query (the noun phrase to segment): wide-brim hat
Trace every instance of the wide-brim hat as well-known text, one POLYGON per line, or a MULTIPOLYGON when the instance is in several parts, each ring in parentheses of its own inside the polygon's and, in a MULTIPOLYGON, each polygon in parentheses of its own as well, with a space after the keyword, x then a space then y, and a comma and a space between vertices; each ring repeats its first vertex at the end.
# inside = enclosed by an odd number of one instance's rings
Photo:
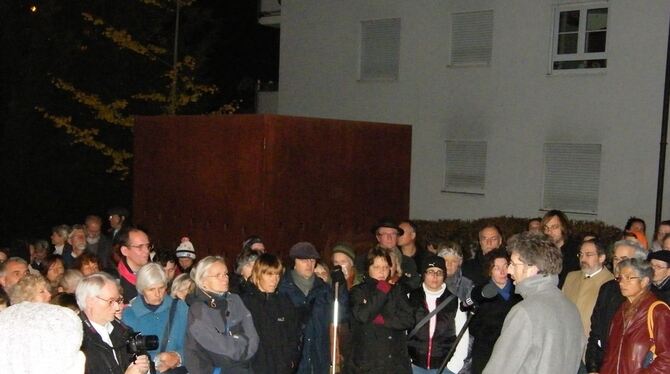
POLYGON ((404 230, 398 226, 398 224, 392 220, 388 219, 382 219, 376 224, 372 227, 371 232, 376 235, 378 229, 383 227, 395 229, 397 231, 398 235, 398 236, 402 236, 404 234, 404 230))

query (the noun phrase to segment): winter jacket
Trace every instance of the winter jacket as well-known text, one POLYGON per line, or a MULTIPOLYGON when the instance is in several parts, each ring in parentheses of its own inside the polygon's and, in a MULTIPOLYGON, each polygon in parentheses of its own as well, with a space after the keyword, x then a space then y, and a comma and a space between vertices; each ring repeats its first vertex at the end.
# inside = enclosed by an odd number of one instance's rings
POLYGON ((483 298, 482 293, 483 286, 476 286, 472 292, 472 297, 477 306, 473 317, 469 326, 469 332, 473 339, 472 354, 472 374, 481 374, 491 355, 494 346, 501 332, 503 324, 507 315, 513 306, 522 300, 521 296, 514 293, 514 287, 511 280, 508 280, 508 285, 511 286, 511 296, 507 301, 498 293, 494 298, 488 299, 483 298))
POLYGON ((668 278, 667 278, 658 286, 654 284, 651 285, 651 290, 658 299, 663 301, 667 303, 670 303, 670 277, 668 278))
POLYGON ((271 293, 262 292, 254 285, 250 283, 241 296, 244 303, 251 313, 255 327, 260 339, 258 351, 252 360, 252 366, 254 374, 289 374, 296 372, 300 359, 300 328, 297 311, 286 295, 277 292, 271 293))
POLYGON ((148 351, 154 358, 161 350, 167 352, 177 352, 183 359, 184 355, 184 343, 186 332, 188 313, 188 306, 182 301, 178 299, 174 299, 166 295, 161 304, 155 311, 151 311, 146 305, 142 296, 137 297, 123 310, 122 321, 129 326, 135 331, 140 333, 145 336, 150 335, 154 335, 158 336, 159 345, 163 340, 163 335, 168 321, 169 313, 172 303, 177 303, 171 325, 166 347, 160 347, 156 350, 148 351))
POLYGON ((473 285, 483 285, 487 283, 489 279, 487 275, 486 276, 487 260, 486 256, 481 250, 477 250, 474 257, 465 261, 461 267, 462 275, 466 278, 472 281, 473 285))
POLYGON ((201 289, 197 288, 188 313, 188 324, 184 349, 185 353, 185 365, 190 373, 197 373, 210 374, 216 367, 221 368, 221 373, 232 374, 252 373, 250 361, 258 349, 259 338, 254 326, 251 315, 238 295, 227 293, 213 298, 206 295, 201 289))
POLYGON ((658 299, 650 292, 645 292, 632 304, 626 300, 617 311, 612 322, 610 329, 609 341, 602 366, 599 372, 610 374, 666 374, 670 372, 670 326, 670 309, 664 305, 657 305, 653 312, 654 327, 653 331, 655 340, 657 357, 647 369, 641 370, 644 359, 651 345, 647 322, 647 315, 650 305, 658 299), (624 315, 630 312, 634 314, 626 321, 624 315))
POLYGON ((511 374, 556 374, 577 373, 581 360, 585 339, 579 314, 574 304, 567 299, 557 287, 558 276, 539 274, 524 279, 516 284, 516 292, 522 296, 523 300, 514 306, 507 315, 501 332, 488 363, 483 372, 485 374, 496 374, 500 373, 511 374))
POLYGON ((118 321, 111 322, 113 329, 110 334, 110 338, 114 348, 105 343, 97 331, 93 327, 83 311, 79 314, 83 324, 83 333, 82 350, 86 356, 85 371, 86 374, 123 374, 129 365, 131 359, 126 348, 126 343, 129 336, 129 329, 118 321))
POLYGON ((346 364, 345 373, 387 373, 402 374, 411 372, 410 360, 408 356, 406 330, 412 328, 414 324, 414 312, 401 286, 393 286, 387 294, 378 289, 376 280, 368 279, 363 283, 351 289, 352 340, 357 345, 346 364))
POLYGON ((605 350, 608 344, 609 327, 617 310, 626 299, 621 293, 618 282, 611 280, 601 285, 598 295, 591 317, 591 329, 589 334, 585 357, 585 363, 587 372, 600 372, 600 367, 602 364, 605 350))
MULTIPOLYGON (((330 367, 330 354, 329 327, 332 322, 333 306, 333 292, 330 286, 318 277, 315 277, 312 289, 305 295, 295 284, 292 278, 292 271, 287 271, 282 278, 278 287, 279 293, 288 296, 297 311, 302 333, 302 353, 298 373, 320 374, 328 372, 330 367)), ((348 292, 341 292, 339 296, 340 312, 340 321, 344 320, 347 313, 348 292)), ((344 286, 342 291, 346 291, 344 286)))
MULTIPOLYGON (((409 338, 408 343, 408 351, 413 364, 425 369, 435 369, 439 368, 447 354, 452 347, 455 341, 457 333, 455 326, 455 318, 458 307, 458 298, 454 297, 442 310, 436 314, 436 321, 433 337, 429 336, 430 328, 430 321, 426 322, 417 332, 414 336, 409 338)), ((426 294, 422 286, 410 294, 409 301, 414 311, 414 326, 430 313, 426 301, 426 294)), ((445 288, 444 292, 436 301, 436 307, 438 306, 452 294, 445 288)))

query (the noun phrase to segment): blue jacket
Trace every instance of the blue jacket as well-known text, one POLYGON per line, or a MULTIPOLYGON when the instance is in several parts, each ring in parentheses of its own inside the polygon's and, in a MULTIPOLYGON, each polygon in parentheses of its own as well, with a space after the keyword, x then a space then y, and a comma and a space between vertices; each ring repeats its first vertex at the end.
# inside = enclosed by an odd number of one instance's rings
MULTIPOLYGON (((316 374, 328 373, 330 365, 330 356, 329 327, 332 322, 334 297, 332 287, 316 276, 314 284, 307 296, 296 286, 291 275, 292 271, 286 271, 279 284, 279 292, 288 296, 297 309, 302 329, 302 355, 297 374, 305 373, 316 374)), ((340 287, 339 304, 339 321, 346 320, 348 305, 348 293, 346 287, 340 287)))
MULTIPOLYGON (((123 312, 122 317, 122 321, 136 331, 142 333, 142 335, 157 335, 160 343, 162 341, 169 314, 170 307, 173 300, 177 305, 171 327, 170 336, 168 337, 167 346, 163 351, 170 352, 177 352, 184 360, 184 343, 186 332, 188 312, 188 307, 183 301, 173 299, 168 295, 165 296, 162 303, 154 313, 148 309, 143 300, 142 294, 137 296, 123 312)), ((159 350, 149 351, 153 359, 160 352, 161 346, 159 350)))

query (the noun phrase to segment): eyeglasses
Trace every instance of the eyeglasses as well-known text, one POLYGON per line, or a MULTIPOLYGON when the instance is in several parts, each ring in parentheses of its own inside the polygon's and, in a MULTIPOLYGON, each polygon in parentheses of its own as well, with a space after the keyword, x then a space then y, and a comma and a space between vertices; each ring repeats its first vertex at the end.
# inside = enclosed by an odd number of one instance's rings
POLYGON ((656 265, 652 264, 651 267, 652 269, 657 270, 661 270, 668 269, 668 266, 656 265))
POLYGON ((141 249, 145 248, 149 250, 149 251, 153 250, 154 246, 152 243, 143 243, 145 244, 132 245, 128 245, 128 247, 133 248, 137 248, 141 249))
POLYGON ((441 270, 428 270, 424 273, 426 273, 426 275, 436 276, 437 277, 444 276, 444 272, 441 270))
POLYGON ((218 273, 220 274, 210 275, 205 276, 206 278, 213 277, 221 279, 223 279, 229 276, 229 274, 227 273, 218 273))
POLYGON ((577 255, 578 258, 585 257, 591 257, 599 255, 596 253, 580 253, 578 254, 577 255))
POLYGON ((115 298, 106 299, 96 296, 96 298, 106 302, 111 307, 115 304, 122 305, 124 301, 124 299, 125 298, 121 297, 114 299, 115 298))
POLYGON ((544 225, 544 230, 556 230, 561 228, 561 225, 559 224, 554 224, 552 225, 544 225))
POLYGON ((516 268, 518 266, 529 266, 529 264, 523 263, 517 263, 519 264, 510 261, 509 266, 516 268))
POLYGON ((615 280, 620 283, 625 282, 627 283, 634 279, 641 279, 641 277, 629 276, 624 276, 620 275, 616 277, 615 276, 615 280))

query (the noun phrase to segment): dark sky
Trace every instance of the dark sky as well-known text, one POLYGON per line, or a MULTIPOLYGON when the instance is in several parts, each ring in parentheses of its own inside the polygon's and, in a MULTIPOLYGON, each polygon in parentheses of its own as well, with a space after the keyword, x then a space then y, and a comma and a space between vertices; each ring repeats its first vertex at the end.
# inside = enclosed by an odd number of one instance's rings
MULTIPOLYGON (((150 9, 136 0, 23 1, 5 0, 0 5, 0 169, 3 177, 0 183, 0 245, 7 245, 16 239, 37 238, 48 239, 51 227, 63 223, 81 223, 87 214, 98 214, 105 218, 107 208, 118 205, 132 207, 132 175, 124 181, 104 171, 111 165, 108 159, 84 146, 72 143, 72 138, 43 118, 34 107, 45 107, 51 112, 69 116, 89 127, 99 126, 86 108, 55 88, 51 82, 54 77, 64 78, 108 100, 127 97, 134 91, 159 88, 166 86, 157 64, 148 63, 130 53, 116 49, 81 18, 82 11, 99 14, 106 20, 172 49, 173 17, 163 12, 150 9), (37 13, 29 12, 30 4, 37 4, 37 13)), ((241 101, 240 112, 253 112, 254 81, 278 80, 279 30, 258 25, 257 2, 249 0, 200 0, 181 13, 180 51, 195 56, 199 64, 195 77, 200 82, 217 85, 219 91, 184 109, 184 113, 193 114, 208 113, 233 100, 241 101)), ((111 144, 131 149, 132 132, 102 129, 102 133, 111 144)), ((156 106, 130 106, 130 114, 160 114, 156 106)))

